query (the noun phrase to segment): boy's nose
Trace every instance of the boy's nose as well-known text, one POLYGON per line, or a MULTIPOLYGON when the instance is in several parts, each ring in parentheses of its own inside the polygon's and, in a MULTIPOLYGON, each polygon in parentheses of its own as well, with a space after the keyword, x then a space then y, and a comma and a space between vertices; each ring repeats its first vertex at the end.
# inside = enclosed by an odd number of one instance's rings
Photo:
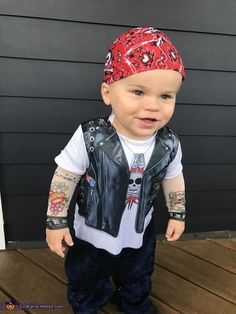
POLYGON ((156 99, 149 99, 144 105, 144 109, 150 111, 159 111, 159 101, 156 99))

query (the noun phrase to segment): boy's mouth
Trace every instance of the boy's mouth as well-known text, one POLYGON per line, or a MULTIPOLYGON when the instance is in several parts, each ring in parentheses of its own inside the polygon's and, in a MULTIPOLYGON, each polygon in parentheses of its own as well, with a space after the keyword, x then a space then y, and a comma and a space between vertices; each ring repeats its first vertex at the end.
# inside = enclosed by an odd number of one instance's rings
POLYGON ((146 123, 152 123, 157 121, 157 119, 153 118, 141 118, 139 119, 146 123))

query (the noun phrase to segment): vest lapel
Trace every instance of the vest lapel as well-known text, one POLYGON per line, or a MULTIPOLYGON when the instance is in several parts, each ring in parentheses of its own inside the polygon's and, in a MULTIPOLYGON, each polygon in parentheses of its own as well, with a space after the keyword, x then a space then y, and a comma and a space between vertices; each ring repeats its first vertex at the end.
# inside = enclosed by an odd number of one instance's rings
POLYGON ((151 157, 147 166, 145 170, 145 172, 146 172, 154 167, 165 157, 170 153, 169 148, 163 144, 161 140, 156 135, 155 146, 152 153, 151 157))
POLYGON ((129 169, 129 166, 127 161, 126 156, 121 143, 119 137, 113 127, 111 126, 112 127, 107 127, 111 130, 107 130, 106 134, 111 134, 107 137, 106 137, 101 141, 97 143, 101 150, 102 149, 113 161, 121 166, 129 169))

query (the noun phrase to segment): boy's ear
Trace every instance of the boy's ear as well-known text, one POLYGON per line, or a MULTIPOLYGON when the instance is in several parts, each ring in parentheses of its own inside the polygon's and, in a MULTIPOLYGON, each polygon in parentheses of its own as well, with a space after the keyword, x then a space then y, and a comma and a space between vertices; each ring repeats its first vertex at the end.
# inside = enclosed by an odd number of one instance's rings
POLYGON ((107 83, 103 82, 101 86, 101 93, 103 100, 106 105, 111 105, 110 94, 110 87, 107 83))

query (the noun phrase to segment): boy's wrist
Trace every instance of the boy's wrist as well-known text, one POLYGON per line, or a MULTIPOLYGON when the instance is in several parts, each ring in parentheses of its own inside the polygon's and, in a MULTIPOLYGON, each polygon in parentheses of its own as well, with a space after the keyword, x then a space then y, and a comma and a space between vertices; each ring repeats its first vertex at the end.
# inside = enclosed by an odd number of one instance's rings
POLYGON ((186 211, 176 212, 169 211, 169 218, 175 220, 184 222, 186 217, 186 211))
POLYGON ((68 227, 68 221, 67 217, 59 217, 47 216, 46 223, 46 227, 51 230, 56 230, 66 228, 68 227))

